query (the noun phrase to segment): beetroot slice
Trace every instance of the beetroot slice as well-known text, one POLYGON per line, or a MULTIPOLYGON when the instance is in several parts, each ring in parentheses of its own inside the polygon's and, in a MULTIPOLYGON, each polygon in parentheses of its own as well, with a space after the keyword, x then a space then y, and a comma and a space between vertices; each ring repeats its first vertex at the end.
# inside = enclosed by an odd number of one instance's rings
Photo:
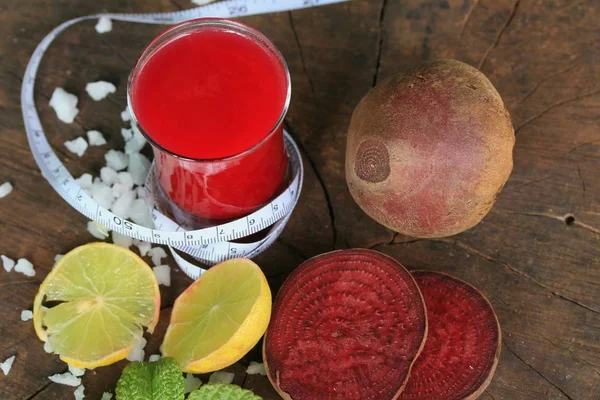
POLYGON ((413 274, 421 290, 427 307, 428 334, 424 349, 414 365, 407 385, 399 398, 405 400, 453 400, 474 399, 481 395, 490 382, 495 371, 500 353, 501 333, 497 318, 489 301, 476 289, 466 282, 442 273, 423 271, 417 271, 413 274))
POLYGON ((289 276, 276 297, 268 330, 264 340, 263 354, 268 376, 276 389, 285 399, 302 400, 389 400, 396 399, 406 383, 412 364, 422 349, 427 331, 427 324, 423 299, 412 275, 397 261, 383 254, 369 250, 356 249, 330 252, 307 260, 289 276))

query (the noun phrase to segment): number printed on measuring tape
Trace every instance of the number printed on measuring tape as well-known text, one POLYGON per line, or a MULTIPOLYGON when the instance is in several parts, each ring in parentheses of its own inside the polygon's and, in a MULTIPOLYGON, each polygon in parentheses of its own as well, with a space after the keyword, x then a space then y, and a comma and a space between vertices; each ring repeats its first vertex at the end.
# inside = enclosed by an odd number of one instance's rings
MULTIPOLYGON (((166 245, 170 247, 177 264, 190 276, 197 279, 205 270, 184 259, 177 251, 185 252, 202 263, 210 265, 234 257, 255 257, 274 242, 283 229, 298 201, 303 179, 303 168, 298 148, 289 135, 283 132, 292 170, 292 178, 288 187, 270 203, 250 215, 216 227, 187 231, 163 214, 156 208, 152 209, 154 228, 142 226, 121 218, 98 204, 79 186, 52 149, 46 137, 34 103, 34 88, 37 72, 45 51, 59 34, 71 26, 80 22, 105 17, 119 21, 154 24, 175 24, 191 19, 205 17, 229 18, 292 10, 343 2, 347 0, 226 0, 186 10, 163 13, 107 13, 84 16, 64 22, 45 36, 35 49, 26 69, 21 89, 21 103, 25 129, 31 150, 42 174, 60 196, 79 212, 109 229, 139 240, 166 245), (268 232, 261 240, 251 243, 236 243, 232 241, 268 228, 268 232)), ((146 186, 146 198, 152 194, 146 186)))

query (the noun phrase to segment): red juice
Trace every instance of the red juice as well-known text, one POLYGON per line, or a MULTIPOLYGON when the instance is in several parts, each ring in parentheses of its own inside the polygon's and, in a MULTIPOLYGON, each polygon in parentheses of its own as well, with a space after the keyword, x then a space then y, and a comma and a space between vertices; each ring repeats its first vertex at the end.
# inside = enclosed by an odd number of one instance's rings
POLYGON ((166 197, 180 209, 205 222, 227 220, 248 214, 266 203, 275 195, 283 180, 287 169, 287 156, 284 146, 281 126, 289 99, 289 78, 286 65, 278 51, 264 36, 246 25, 231 21, 214 19, 201 19, 180 24, 159 35, 147 48, 132 73, 129 90, 130 105, 135 122, 153 145, 158 181, 166 197))

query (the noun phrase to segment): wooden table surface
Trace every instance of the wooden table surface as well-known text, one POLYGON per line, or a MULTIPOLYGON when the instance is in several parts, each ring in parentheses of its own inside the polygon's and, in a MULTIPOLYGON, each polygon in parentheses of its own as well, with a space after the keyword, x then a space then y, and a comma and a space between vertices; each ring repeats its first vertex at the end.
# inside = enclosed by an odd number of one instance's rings
MULTIPOLYGON (((451 273, 475 285, 488 297, 497 311, 503 333, 502 353, 496 374, 482 399, 600 399, 600 43, 600 1, 594 0, 355 0, 349 3, 242 19, 267 34, 282 51, 290 67, 293 86, 292 101, 286 124, 302 148, 306 178, 300 203, 279 241, 256 260, 264 269, 275 292, 287 274, 306 258, 335 249, 354 247, 373 248, 397 258, 410 269, 429 269, 451 273), (365 216, 349 195, 344 178, 345 135, 352 110, 363 95, 376 83, 394 73, 433 58, 456 58, 481 69, 498 89, 510 111, 516 131, 515 164, 513 174, 490 214, 476 227, 460 235, 437 240, 418 240, 395 234, 365 216)), ((52 266, 54 256, 93 239, 86 230, 86 219, 60 199, 42 177, 30 153, 24 132, 19 99, 23 71, 36 44, 54 27, 67 19, 94 12, 170 11, 192 6, 188 0, 110 0, 100 1, 53 0, 3 1, 0 9, 0 182, 10 180, 16 189, 0 202, 0 253, 15 258, 26 257, 34 263, 38 274, 33 278, 0 269, 0 361, 17 354, 9 376, 0 375, 0 399, 69 399, 74 388, 51 383, 47 376, 66 371, 66 365, 43 351, 30 322, 20 322, 20 311, 31 308, 38 286, 52 266)), ((43 62, 36 85, 36 101, 49 139, 74 176, 87 171, 97 174, 103 163, 103 148, 90 148, 81 160, 66 151, 62 143, 96 127, 109 137, 109 146, 122 147, 120 112, 124 109, 126 77, 147 42, 164 27, 115 22, 112 32, 98 36, 90 21, 71 28, 53 44, 43 62), (58 85, 79 96, 80 112, 74 124, 60 123, 48 105, 49 96, 58 85), (116 83, 118 92, 102 102, 93 102, 84 92, 85 83, 101 79, 116 83)), ((112 391, 125 362, 85 374, 86 398, 99 399, 103 391, 112 391)), ((191 281, 177 270, 172 287, 163 288, 162 328, 150 339, 146 354, 156 352, 174 299, 191 281)), ((235 364, 236 382, 257 390, 266 399, 278 399, 263 377, 245 376, 244 366, 235 364)), ((261 358, 256 349, 241 364, 261 358)))

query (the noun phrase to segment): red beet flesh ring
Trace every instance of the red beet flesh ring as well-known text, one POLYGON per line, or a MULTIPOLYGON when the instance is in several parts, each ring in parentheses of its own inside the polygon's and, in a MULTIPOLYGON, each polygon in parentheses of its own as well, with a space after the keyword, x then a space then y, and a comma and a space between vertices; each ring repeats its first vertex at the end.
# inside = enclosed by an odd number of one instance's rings
POLYGON ((427 331, 427 324, 423 299, 412 275, 396 260, 375 251, 357 249, 336 251, 315 257, 305 262, 289 276, 276 297, 270 324, 265 337, 263 353, 269 379, 284 399, 303 400, 396 400, 407 381, 413 363, 423 347, 427 331))
POLYGON ((500 353, 501 335, 499 323, 490 303, 482 294, 469 284, 446 274, 424 271, 417 271, 413 274, 422 292, 427 310, 428 334, 424 349, 415 363, 405 389, 399 398, 403 400, 453 400, 476 399, 490 383, 496 367, 500 353))

